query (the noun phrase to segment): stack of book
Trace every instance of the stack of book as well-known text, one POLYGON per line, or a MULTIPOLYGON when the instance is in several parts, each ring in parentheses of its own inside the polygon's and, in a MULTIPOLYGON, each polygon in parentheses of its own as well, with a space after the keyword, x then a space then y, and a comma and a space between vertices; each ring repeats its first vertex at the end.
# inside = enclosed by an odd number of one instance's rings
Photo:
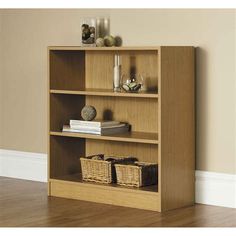
POLYGON ((116 121, 94 121, 74 120, 70 120, 70 124, 68 125, 64 125, 63 128, 63 132, 74 132, 91 134, 106 135, 108 135, 122 133, 129 131, 129 124, 116 121))

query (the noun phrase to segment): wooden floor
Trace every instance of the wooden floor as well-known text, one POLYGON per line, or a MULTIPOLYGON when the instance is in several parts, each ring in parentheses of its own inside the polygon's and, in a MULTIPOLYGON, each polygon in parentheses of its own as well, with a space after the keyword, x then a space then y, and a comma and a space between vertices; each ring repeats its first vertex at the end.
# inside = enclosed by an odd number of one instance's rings
POLYGON ((192 207, 185 208, 162 213, 114 206, 102 204, 51 197, 47 198, 47 187, 45 183, 41 183, 30 181, 20 180, 0 177, 0 227, 10 226, 27 227, 48 227, 52 226, 63 227, 120 227, 124 226, 129 227, 158 227, 162 226, 169 227, 179 226, 184 227, 212 227, 217 226, 225 227, 236 226, 236 209, 218 207, 203 205, 196 205, 192 207))

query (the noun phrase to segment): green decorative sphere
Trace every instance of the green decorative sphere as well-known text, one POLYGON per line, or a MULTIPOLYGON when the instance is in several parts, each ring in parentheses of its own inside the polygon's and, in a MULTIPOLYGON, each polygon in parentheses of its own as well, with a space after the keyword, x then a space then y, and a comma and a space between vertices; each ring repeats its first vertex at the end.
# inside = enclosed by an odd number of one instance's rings
POLYGON ((115 38, 113 36, 109 35, 109 36, 104 37, 104 42, 105 46, 110 47, 115 46, 115 38))
POLYGON ((99 47, 103 47, 104 45, 104 39, 102 38, 97 38, 96 42, 96 46, 99 47))
POLYGON ((116 36, 115 39, 115 46, 119 47, 122 46, 123 41, 121 37, 120 36, 116 36))
POLYGON ((86 106, 85 105, 81 111, 81 116, 84 120, 88 121, 92 121, 96 116, 97 114, 96 110, 93 106, 87 105, 86 106))

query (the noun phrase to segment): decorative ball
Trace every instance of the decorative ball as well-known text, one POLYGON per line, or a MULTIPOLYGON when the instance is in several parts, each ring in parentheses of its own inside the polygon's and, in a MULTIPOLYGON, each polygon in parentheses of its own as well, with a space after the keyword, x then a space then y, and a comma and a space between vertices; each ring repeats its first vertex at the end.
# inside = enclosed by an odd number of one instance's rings
POLYGON ((82 38, 83 40, 87 40, 88 39, 90 35, 88 34, 82 33, 82 38))
POLYGON ((104 42, 105 46, 110 47, 114 46, 115 44, 115 38, 113 36, 109 35, 109 36, 104 37, 104 42))
POLYGON ((87 34, 90 35, 90 33, 89 28, 84 28, 82 32, 87 35, 87 34))
POLYGON ((97 38, 96 42, 96 46, 99 47, 103 47, 104 45, 104 39, 102 38, 97 38))
POLYGON ((89 27, 90 33, 95 33, 95 27, 91 27, 93 26, 89 27))
POLYGON ((97 114, 96 110, 93 106, 87 105, 86 106, 85 105, 81 111, 81 115, 84 120, 89 121, 93 120, 96 116, 97 114))
POLYGON ((82 24, 81 29, 82 27, 82 32, 85 28, 89 28, 89 25, 85 24, 82 24))
POLYGON ((90 37, 86 40, 87 45, 88 44, 90 44, 94 43, 94 38, 90 37))
POLYGON ((115 39, 115 46, 119 47, 122 46, 123 41, 121 37, 120 36, 116 36, 115 39))

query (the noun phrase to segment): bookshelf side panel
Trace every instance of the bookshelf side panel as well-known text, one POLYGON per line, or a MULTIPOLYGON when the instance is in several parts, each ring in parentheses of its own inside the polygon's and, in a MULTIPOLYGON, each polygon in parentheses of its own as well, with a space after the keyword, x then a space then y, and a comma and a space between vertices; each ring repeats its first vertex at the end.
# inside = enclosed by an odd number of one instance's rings
POLYGON ((195 193, 194 184, 195 179, 194 175, 195 165, 195 112, 194 73, 194 47, 161 47, 161 205, 162 211, 173 209, 194 204, 194 197, 195 193))

